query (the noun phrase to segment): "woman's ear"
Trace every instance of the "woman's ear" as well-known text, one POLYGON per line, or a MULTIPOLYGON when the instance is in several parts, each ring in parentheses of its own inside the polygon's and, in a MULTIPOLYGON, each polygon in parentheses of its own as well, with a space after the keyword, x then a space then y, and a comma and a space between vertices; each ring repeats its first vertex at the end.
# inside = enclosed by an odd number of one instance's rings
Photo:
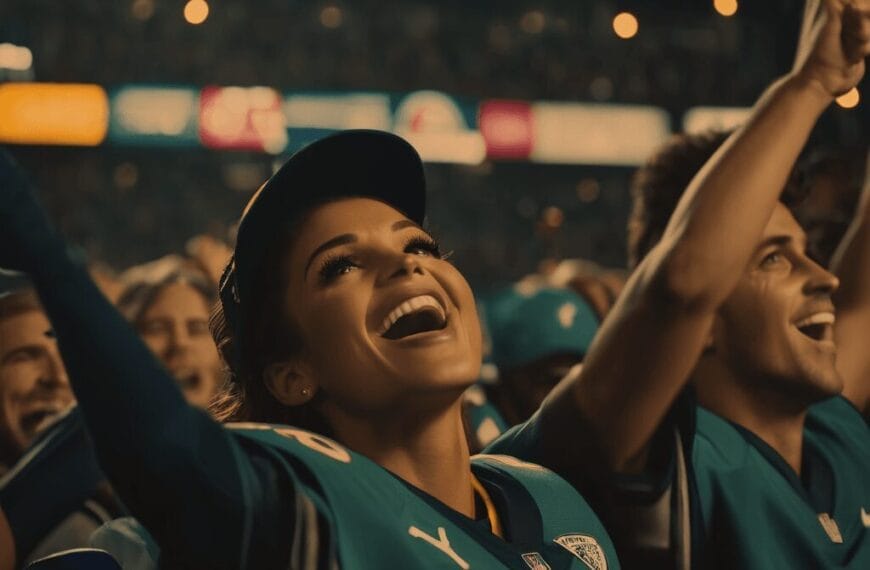
POLYGON ((318 387, 303 365, 297 361, 284 361, 268 365, 264 371, 264 378, 267 388, 274 397, 283 404, 290 406, 298 406, 309 402, 314 396, 318 387))

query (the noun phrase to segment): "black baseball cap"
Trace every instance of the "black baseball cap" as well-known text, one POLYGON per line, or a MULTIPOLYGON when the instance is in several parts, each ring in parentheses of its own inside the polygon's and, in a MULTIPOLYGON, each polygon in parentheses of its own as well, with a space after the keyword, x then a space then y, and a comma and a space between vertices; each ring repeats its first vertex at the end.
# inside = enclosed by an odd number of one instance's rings
POLYGON ((220 280, 220 299, 227 324, 235 331, 236 362, 230 364, 237 372, 244 343, 241 337, 246 310, 255 292, 252 285, 269 246, 287 224, 297 222, 313 206, 344 197, 368 197, 387 203, 421 226, 425 217, 426 190, 422 162, 416 150, 404 139, 388 132, 372 130, 345 130, 315 141, 296 153, 256 192, 247 205, 240 220, 234 253, 220 280))

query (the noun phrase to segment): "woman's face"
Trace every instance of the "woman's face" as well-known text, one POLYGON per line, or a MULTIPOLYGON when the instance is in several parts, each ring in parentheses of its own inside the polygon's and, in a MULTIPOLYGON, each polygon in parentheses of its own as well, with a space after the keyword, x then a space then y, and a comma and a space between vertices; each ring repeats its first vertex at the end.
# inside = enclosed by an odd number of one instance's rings
POLYGON ((143 340, 176 379, 189 402, 204 408, 220 385, 222 373, 220 359, 208 326, 209 308, 207 301, 197 289, 184 283, 172 283, 162 288, 145 310, 136 325, 143 340))
POLYGON ((416 409, 421 406, 451 403, 477 378, 481 360, 481 335, 474 300, 468 283, 455 267, 444 259, 430 235, 394 208, 373 199, 350 198, 316 207, 302 224, 285 261, 290 278, 285 300, 287 315, 299 331, 305 348, 301 360, 314 388, 324 394, 323 412, 329 417, 332 406, 346 414, 363 414, 416 409))

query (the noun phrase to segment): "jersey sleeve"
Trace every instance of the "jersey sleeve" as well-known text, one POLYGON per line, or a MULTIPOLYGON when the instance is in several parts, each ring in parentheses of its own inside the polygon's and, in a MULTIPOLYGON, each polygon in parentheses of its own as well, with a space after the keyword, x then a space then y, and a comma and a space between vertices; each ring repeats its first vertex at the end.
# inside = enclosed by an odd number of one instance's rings
POLYGON ((57 335, 60 350, 101 465, 125 505, 153 535, 166 557, 179 567, 256 568, 285 564, 291 555, 288 537, 293 535, 297 501, 290 476, 268 454, 243 445, 234 435, 203 412, 188 405, 176 384, 125 321, 95 287, 85 269, 56 248, 43 257, 40 268, 31 275, 57 335))

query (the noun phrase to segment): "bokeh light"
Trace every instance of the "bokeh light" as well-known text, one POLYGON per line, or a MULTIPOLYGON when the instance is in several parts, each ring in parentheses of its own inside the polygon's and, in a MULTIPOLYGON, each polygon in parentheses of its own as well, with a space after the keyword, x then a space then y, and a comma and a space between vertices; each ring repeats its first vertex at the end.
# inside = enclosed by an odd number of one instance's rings
POLYGON ((523 15, 520 20, 520 26, 523 31, 530 34, 537 34, 542 32, 546 23, 546 19, 543 13, 538 10, 531 10, 523 15))
POLYGON ((613 22, 613 29, 617 36, 623 39, 629 39, 633 37, 637 34, 639 27, 638 19, 632 14, 628 12, 621 12, 614 17, 613 22))
POLYGON ((184 8, 184 17, 187 22, 193 25, 198 25, 204 22, 207 18, 209 14, 209 6, 205 0, 189 0, 184 8))
POLYGON ((321 10, 320 17, 320 22, 323 27, 330 29, 337 29, 343 24, 343 13, 340 7, 332 5, 328 5, 321 10))
POLYGON ((153 16, 155 8, 153 0, 134 0, 131 6, 131 13, 134 18, 140 21, 145 21, 149 19, 153 16))
POLYGON ((720 15, 724 16, 729 17, 733 15, 737 12, 738 8, 738 4, 737 0, 714 0, 713 4, 715 9, 720 15))
POLYGON ((860 100, 860 94, 857 88, 858 87, 854 87, 846 93, 837 98, 836 101, 839 106, 846 109, 850 109, 855 107, 859 104, 860 100))

